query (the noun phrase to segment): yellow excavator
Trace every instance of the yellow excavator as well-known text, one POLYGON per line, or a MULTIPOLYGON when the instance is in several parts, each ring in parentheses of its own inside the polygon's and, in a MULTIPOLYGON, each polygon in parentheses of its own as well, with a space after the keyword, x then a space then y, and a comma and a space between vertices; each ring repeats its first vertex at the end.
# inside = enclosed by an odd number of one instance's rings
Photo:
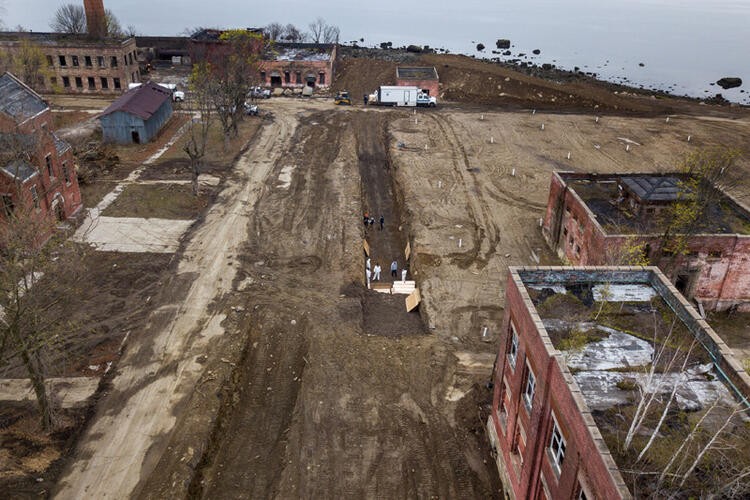
POLYGON ((348 91, 341 91, 336 94, 334 101, 335 105, 352 105, 352 102, 348 91))

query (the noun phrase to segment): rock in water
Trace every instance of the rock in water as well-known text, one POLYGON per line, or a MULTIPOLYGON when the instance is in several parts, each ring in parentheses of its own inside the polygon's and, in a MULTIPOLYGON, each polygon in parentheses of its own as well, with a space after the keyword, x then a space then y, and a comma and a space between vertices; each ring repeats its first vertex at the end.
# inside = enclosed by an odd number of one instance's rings
POLYGON ((735 77, 725 77, 715 82, 724 89, 729 89, 739 87, 743 84, 741 78, 735 77))
POLYGON ((510 48, 511 43, 510 40, 506 39, 498 39, 496 42, 496 48, 499 49, 506 49, 510 48))

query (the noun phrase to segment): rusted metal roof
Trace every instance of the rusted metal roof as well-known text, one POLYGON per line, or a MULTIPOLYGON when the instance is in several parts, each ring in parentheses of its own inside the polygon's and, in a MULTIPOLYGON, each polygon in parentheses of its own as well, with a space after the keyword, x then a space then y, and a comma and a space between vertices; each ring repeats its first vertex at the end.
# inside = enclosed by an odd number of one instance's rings
POLYGON ((149 82, 136 88, 129 90, 112 103, 109 107, 105 109, 99 117, 106 116, 119 111, 135 115, 144 120, 148 120, 160 107, 163 103, 171 98, 171 92, 167 89, 152 82, 149 82))

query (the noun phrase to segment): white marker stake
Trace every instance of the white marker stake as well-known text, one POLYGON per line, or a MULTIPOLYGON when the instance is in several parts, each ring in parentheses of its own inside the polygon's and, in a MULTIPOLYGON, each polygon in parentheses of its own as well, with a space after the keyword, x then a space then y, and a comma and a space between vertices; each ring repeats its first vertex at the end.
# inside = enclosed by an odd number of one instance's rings
POLYGON ((512 173, 511 175, 515 177, 516 169, 514 168, 512 169, 512 173))
POLYGON ((666 118, 665 122, 668 123, 669 123, 670 119, 670 117, 666 117, 666 118))
POLYGON ((413 115, 416 115, 416 109, 413 110, 413 115))
POLYGON ((539 227, 542 227, 543 225, 543 218, 539 218, 539 227))
POLYGON ((532 115, 535 115, 536 110, 534 110, 536 109, 532 110, 532 115))
POLYGON ((460 238, 458 242, 458 247, 461 248, 462 246, 462 239, 460 238))
POLYGON ((494 137, 491 136, 491 138, 490 143, 493 144, 494 144, 494 137))
POLYGON ((485 115, 481 114, 480 119, 482 121, 484 120, 484 116, 485 115))
POLYGON ((425 152, 428 148, 427 144, 426 143, 424 146, 425 152))
POLYGON ((629 144, 627 145, 626 146, 626 151, 629 152, 630 146, 629 148, 629 144))
POLYGON ((438 188, 441 189, 442 189, 442 181, 439 180, 438 183, 438 188))
POLYGON ((598 122, 599 124, 599 117, 597 116, 595 120, 597 124, 598 122))
POLYGON ((688 135, 687 138, 687 142, 690 142, 691 140, 691 135, 688 135))
POLYGON ((418 120, 419 119, 415 118, 415 124, 418 124, 418 120))
POLYGON ((544 130, 545 129, 545 125, 543 122, 541 125, 541 130, 544 130))
POLYGON ((571 152, 568 152, 567 155, 567 159, 570 160, 571 156, 571 152))

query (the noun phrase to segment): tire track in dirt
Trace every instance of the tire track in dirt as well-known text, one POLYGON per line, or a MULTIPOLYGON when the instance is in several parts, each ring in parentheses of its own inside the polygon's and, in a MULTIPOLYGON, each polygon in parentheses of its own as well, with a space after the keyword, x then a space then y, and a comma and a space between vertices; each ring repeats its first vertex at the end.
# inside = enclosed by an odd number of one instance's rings
POLYGON ((291 116, 278 116, 271 125, 263 128, 253 147, 238 160, 234 170, 236 174, 219 196, 219 200, 187 242, 177 272, 179 278, 161 292, 165 298, 185 296, 179 303, 163 308, 153 315, 151 327, 131 338, 112 384, 112 390, 102 401, 95 417, 80 441, 74 458, 58 485, 57 498, 119 498, 138 494, 138 484, 151 474, 166 448, 183 404, 189 397, 204 368, 193 360, 209 350, 211 343, 219 341, 224 331, 221 324, 226 316, 211 311, 210 305, 230 290, 235 269, 231 258, 247 237, 246 229, 250 211, 264 186, 264 182, 281 150, 281 145, 293 132, 297 121, 291 116))

